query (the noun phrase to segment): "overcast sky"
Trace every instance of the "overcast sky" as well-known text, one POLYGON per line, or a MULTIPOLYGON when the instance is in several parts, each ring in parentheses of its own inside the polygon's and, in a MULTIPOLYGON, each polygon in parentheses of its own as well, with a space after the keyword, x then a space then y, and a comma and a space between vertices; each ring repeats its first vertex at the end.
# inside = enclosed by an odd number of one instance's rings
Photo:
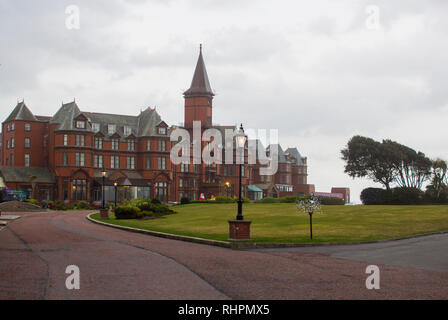
POLYGON ((198 54, 199 44, 204 45, 204 57, 212 87, 216 94, 214 102, 214 122, 223 125, 243 122, 247 128, 279 129, 279 139, 283 148, 295 146, 308 158, 310 169, 309 183, 315 184, 317 191, 329 192, 332 186, 346 186, 351 187, 354 201, 359 201, 359 192, 374 183, 364 180, 353 180, 345 175, 340 152, 351 136, 359 134, 378 139, 389 138, 426 153, 430 158, 440 157, 448 159, 448 0, 323 1, 209 0, 97 0, 93 1, 1 0, 0 5, 0 118, 4 121, 19 99, 23 99, 34 114, 53 115, 63 102, 70 102, 75 96, 80 110, 137 115, 143 108, 156 106, 163 119, 170 124, 178 124, 183 121, 183 91, 189 88, 198 54), (65 12, 69 5, 76 5, 80 11, 80 29, 68 29, 66 23, 75 21, 65 12))

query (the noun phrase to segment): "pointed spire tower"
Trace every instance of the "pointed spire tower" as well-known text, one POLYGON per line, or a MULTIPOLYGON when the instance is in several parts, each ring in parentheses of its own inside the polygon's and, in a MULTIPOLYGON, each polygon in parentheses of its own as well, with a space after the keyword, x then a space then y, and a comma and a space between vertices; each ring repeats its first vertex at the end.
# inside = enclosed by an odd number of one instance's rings
POLYGON ((184 93, 185 103, 185 120, 184 124, 186 128, 193 128, 193 121, 201 121, 202 128, 207 128, 212 126, 212 105, 214 94, 211 88, 206 69, 202 53, 202 44, 200 47, 200 52, 193 78, 190 88, 184 93))

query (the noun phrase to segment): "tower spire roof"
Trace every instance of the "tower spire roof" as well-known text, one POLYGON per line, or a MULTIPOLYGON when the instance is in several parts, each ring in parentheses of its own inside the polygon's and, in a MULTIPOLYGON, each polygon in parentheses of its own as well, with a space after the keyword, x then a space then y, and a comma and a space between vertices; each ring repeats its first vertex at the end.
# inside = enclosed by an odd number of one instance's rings
POLYGON ((196 67, 192 82, 190 88, 183 95, 193 95, 200 94, 214 95, 214 94, 211 88, 206 69, 202 53, 202 43, 200 46, 200 51, 199 56, 196 67))

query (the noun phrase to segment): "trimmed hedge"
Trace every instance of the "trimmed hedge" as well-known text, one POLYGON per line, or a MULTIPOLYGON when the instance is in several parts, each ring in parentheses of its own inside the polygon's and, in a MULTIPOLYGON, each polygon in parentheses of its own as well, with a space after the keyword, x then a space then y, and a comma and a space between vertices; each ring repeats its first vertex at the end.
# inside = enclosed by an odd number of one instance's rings
POLYGON ((151 217, 155 216, 159 217, 164 215, 176 213, 170 207, 166 205, 161 203, 158 200, 154 201, 150 199, 133 199, 128 201, 123 205, 115 208, 115 215, 117 219, 141 219, 145 217, 151 217))
POLYGON ((125 206, 119 206, 115 208, 115 215, 117 219, 137 219, 141 211, 138 207, 127 205, 123 205, 125 206))
POLYGON ((361 200, 364 205, 413 205, 436 204, 448 203, 446 196, 442 191, 439 199, 435 199, 433 191, 429 187, 426 193, 417 188, 399 187, 391 189, 389 192, 387 190, 378 188, 366 188, 361 193, 361 200))
POLYGON ((360 198, 363 204, 366 205, 383 205, 388 204, 388 194, 386 190, 379 188, 365 188, 361 193, 360 198))

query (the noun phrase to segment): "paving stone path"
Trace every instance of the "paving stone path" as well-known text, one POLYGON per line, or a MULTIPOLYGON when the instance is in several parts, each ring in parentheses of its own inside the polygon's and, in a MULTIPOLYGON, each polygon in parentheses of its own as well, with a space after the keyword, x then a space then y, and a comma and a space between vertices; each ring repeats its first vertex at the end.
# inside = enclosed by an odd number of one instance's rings
POLYGON ((366 290, 366 267, 373 262, 358 257, 334 256, 333 252, 278 249, 274 250, 240 251, 160 238, 113 229, 91 223, 85 219, 88 212, 40 212, 20 214, 22 218, 9 223, 7 227, 0 231, 0 299, 448 299, 448 270, 436 271, 421 266, 388 264, 388 260, 377 262, 381 272, 381 290, 366 290), (80 270, 81 290, 68 290, 65 285, 68 276, 65 272, 68 265, 77 265, 80 270))

